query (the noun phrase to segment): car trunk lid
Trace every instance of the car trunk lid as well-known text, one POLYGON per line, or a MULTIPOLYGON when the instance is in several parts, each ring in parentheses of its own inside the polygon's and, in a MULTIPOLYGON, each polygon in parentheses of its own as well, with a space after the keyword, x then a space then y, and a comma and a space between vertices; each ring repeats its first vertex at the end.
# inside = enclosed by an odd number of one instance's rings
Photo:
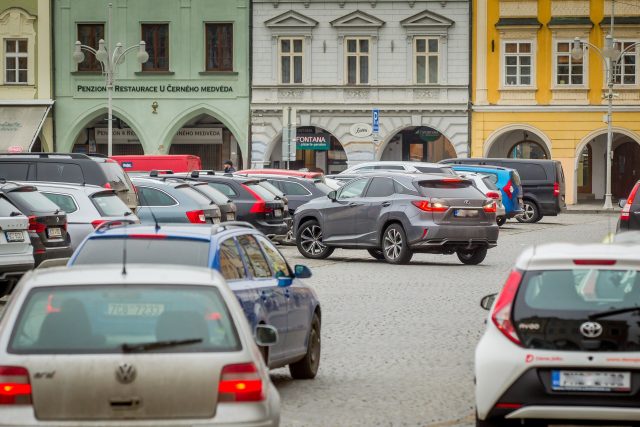
POLYGON ((485 210, 485 205, 488 206, 495 202, 488 199, 468 180, 457 178, 447 178, 434 180, 426 180, 418 182, 421 194, 429 198, 430 202, 433 206, 429 209, 432 213, 434 223, 444 225, 452 224, 461 225, 485 225, 495 223, 495 211, 492 213, 485 210))
POLYGON ((16 216, 0 217, 0 255, 13 254, 19 254, 31 252, 30 245, 30 240, 27 231, 29 224, 28 218, 21 214, 16 216))

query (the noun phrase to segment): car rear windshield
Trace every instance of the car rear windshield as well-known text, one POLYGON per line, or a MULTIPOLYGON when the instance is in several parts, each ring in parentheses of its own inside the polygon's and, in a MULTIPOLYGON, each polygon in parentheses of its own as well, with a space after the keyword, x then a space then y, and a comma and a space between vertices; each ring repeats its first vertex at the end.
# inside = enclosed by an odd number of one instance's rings
POLYGON ((244 184, 246 185, 253 191, 259 195, 260 197, 266 201, 274 201, 278 196, 257 183, 252 183, 248 184, 244 184))
POLYGON ((511 171, 510 175, 512 181, 515 186, 521 186, 521 182, 520 177, 517 171, 511 171))
POLYGON ((285 193, 281 191, 281 190, 271 183, 267 181, 260 181, 259 185, 263 187, 272 193, 281 198, 285 196, 285 193))
POLYGON ((126 239, 119 237, 110 237, 89 239, 80 249, 74 264, 106 264, 121 263, 123 259, 123 253, 126 240, 126 259, 127 263, 169 264, 208 267, 209 242, 191 239, 157 238, 154 234, 152 239, 141 236, 126 239))
POLYGON ((451 168, 445 167, 434 167, 416 166, 416 168, 419 172, 426 173, 433 173, 449 175, 456 175, 455 171, 451 168))
POLYGON ((218 190, 208 185, 203 183, 204 184, 198 184, 194 186, 195 190, 202 193, 207 197, 212 200, 217 204, 220 205, 229 203, 230 201, 229 197, 228 197, 218 190))
POLYGON ((236 329, 222 296, 216 288, 207 286, 165 285, 151 283, 144 285, 103 285, 46 287, 33 289, 26 297, 13 330, 8 349, 9 353, 22 354, 57 354, 122 353, 124 344, 135 351, 146 351, 135 345, 174 340, 201 340, 197 343, 153 349, 148 351, 171 353, 206 352, 223 352, 236 351, 241 348, 236 329))
POLYGON ((325 194, 327 194, 332 191, 334 190, 334 189, 321 181, 315 181, 314 184, 316 188, 325 194))
POLYGON ((16 216, 18 216, 15 214, 20 214, 22 213, 7 200, 1 197, 0 198, 0 217, 10 217, 13 213, 15 217, 16 216))
POLYGON ((496 184, 497 180, 497 176, 495 175, 484 175, 483 177, 482 175, 482 180, 486 187, 490 190, 498 190, 498 188, 496 184))
POLYGON ((112 162, 101 162, 103 163, 98 163, 106 175, 108 181, 112 189, 119 191, 120 190, 128 189, 132 190, 133 186, 129 178, 122 168, 118 163, 112 162))
POLYGON ((482 193, 474 187, 471 182, 464 180, 453 180, 449 181, 445 180, 429 180, 427 181, 421 181, 418 183, 422 194, 429 197, 440 198, 480 198, 484 197, 482 193))
POLYGON ((23 191, 17 190, 9 193, 9 198, 16 201, 16 202, 32 212, 53 212, 62 210, 58 206, 42 194, 36 191, 23 191))
POLYGON ((201 205, 210 205, 212 202, 212 200, 206 197, 197 191, 192 188, 187 184, 186 184, 175 187, 177 190, 185 193, 188 197, 192 199, 197 203, 201 205))
POLYGON ((117 195, 111 192, 95 193, 91 198, 94 205, 98 211, 103 216, 122 216, 131 212, 131 211, 117 195))

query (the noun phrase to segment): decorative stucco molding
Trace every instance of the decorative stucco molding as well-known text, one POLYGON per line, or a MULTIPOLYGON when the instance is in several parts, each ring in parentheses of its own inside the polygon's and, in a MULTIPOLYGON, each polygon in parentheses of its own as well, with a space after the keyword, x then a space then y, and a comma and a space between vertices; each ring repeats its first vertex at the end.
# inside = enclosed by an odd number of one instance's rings
POLYGON ((589 0, 553 0, 551 7, 551 17, 566 16, 590 16, 590 4, 589 0))
POLYGON ((537 0, 500 0, 500 17, 534 17, 538 15, 537 0))

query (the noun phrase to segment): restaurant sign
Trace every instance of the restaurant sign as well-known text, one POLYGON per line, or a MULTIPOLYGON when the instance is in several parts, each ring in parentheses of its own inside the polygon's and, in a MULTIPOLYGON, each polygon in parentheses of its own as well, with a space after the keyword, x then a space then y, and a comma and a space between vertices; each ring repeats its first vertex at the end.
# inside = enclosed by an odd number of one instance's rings
MULTIPOLYGON (((161 98, 186 97, 190 98, 197 97, 236 97, 233 85, 228 83, 210 82, 179 81, 165 82, 143 82, 135 80, 122 80, 113 86, 113 96, 116 98, 137 98, 144 97, 161 98)), ((75 97, 86 98, 102 98, 106 96, 106 88, 104 84, 93 81, 80 81, 75 84, 75 97)))
POLYGON ((296 145, 298 150, 328 151, 330 149, 331 135, 327 133, 314 133, 312 134, 298 134, 296 138, 296 145))
MULTIPOLYGON (((177 133, 171 144, 222 144, 223 140, 223 135, 222 128, 182 128, 177 133)), ((139 139, 135 132, 130 128, 112 128, 112 137, 113 143, 120 144, 135 143, 139 143, 139 139)), ((108 137, 108 128, 95 128, 95 138, 97 144, 106 144, 108 137)))

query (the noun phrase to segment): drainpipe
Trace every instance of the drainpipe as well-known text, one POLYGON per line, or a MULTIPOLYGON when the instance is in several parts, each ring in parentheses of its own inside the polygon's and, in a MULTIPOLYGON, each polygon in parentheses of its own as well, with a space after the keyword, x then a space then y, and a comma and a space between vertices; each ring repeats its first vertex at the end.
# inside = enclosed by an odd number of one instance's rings
POLYGON ((249 77, 248 76, 249 84, 249 90, 248 94, 249 98, 248 125, 247 158, 244 160, 245 168, 252 168, 252 112, 251 108, 252 100, 253 68, 253 18, 253 0, 247 0, 249 4, 249 65, 248 69, 249 77))
POLYGON ((469 43, 469 52, 468 57, 469 57, 468 86, 468 103, 467 107, 468 123, 468 157, 471 157, 472 137, 472 111, 473 103, 472 105, 473 87, 473 52, 474 48, 473 43, 474 21, 473 16, 473 0, 469 0, 469 33, 468 37, 469 43))
MULTIPOLYGON (((55 99, 55 82, 56 70, 54 57, 56 59, 55 50, 55 42, 54 19, 54 0, 49 0, 50 26, 50 32, 51 68, 50 73, 51 85, 50 83, 51 91, 50 98, 55 99)), ((55 101, 51 108, 52 124, 52 131, 51 152, 57 152, 57 131, 56 120, 53 119, 56 108, 55 101)))

